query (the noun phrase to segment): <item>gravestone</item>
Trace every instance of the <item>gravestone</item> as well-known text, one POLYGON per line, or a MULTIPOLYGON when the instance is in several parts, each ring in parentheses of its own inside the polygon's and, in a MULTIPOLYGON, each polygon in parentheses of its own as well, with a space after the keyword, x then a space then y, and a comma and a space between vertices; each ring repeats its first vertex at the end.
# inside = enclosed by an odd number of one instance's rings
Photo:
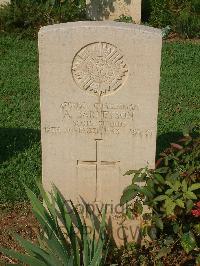
MULTIPOLYGON (((136 169, 147 166, 154 168, 156 145, 157 117, 158 106, 161 48, 162 39, 160 30, 148 27, 131 24, 112 22, 76 22, 43 27, 39 33, 39 58, 41 98, 41 125, 42 147, 42 170, 43 182, 46 189, 50 191, 52 182, 60 189, 66 200, 71 199, 77 204, 81 202, 80 197, 92 207, 94 212, 106 204, 114 224, 114 233, 117 239, 123 239, 122 230, 120 223, 122 209, 118 206, 123 189, 132 182, 130 176, 123 176, 127 170, 136 169)), ((131 225, 131 237, 135 238, 138 225, 141 221, 133 221, 131 225)), ((128 227, 126 225, 127 235, 130 240, 128 227)))
POLYGON ((114 20, 118 19, 122 15, 127 16, 131 16, 134 22, 138 24, 141 22, 141 5, 142 0, 106 0, 108 1, 102 0, 86 0, 86 8, 87 18, 91 20, 114 20))
POLYGON ((4 5, 8 4, 12 1, 8 0, 0 0, 0 8, 3 4, 4 5))

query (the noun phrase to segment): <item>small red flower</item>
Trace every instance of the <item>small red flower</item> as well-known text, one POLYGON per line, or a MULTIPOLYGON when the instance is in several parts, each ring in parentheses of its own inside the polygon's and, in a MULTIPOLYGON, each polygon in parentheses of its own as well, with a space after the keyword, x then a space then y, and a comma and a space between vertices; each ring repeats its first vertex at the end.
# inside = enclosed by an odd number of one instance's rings
POLYGON ((198 217, 200 217, 200 209, 195 209, 197 210, 192 210, 191 212, 193 216, 198 217))
POLYGON ((200 201, 195 204, 195 205, 197 208, 191 211, 192 215, 196 217, 200 217, 200 201))

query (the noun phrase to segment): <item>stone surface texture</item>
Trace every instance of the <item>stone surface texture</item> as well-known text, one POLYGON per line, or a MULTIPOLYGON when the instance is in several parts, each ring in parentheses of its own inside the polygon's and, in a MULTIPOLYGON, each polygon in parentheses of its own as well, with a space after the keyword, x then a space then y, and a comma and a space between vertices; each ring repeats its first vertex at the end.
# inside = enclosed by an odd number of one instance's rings
POLYGON ((161 53, 162 39, 160 30, 138 25, 113 22, 76 22, 43 27, 39 33, 39 58, 41 98, 41 126, 42 148, 42 173, 44 186, 50 191, 52 182, 56 185, 67 199, 71 199, 75 202, 80 202, 80 196, 87 202, 93 204, 110 204, 114 209, 115 215, 119 218, 119 202, 123 190, 131 181, 131 177, 124 175, 127 170, 136 169, 147 166, 154 168, 156 145, 157 119, 161 53))
POLYGON ((108 1, 102 0, 86 0, 86 7, 87 15, 88 19, 95 20, 113 20, 120 19, 118 18, 122 15, 128 16, 131 16, 134 22, 138 24, 141 22, 141 0, 106 0, 108 1))
POLYGON ((11 2, 10 0, 0 0, 0 6, 3 5, 7 4, 11 2))

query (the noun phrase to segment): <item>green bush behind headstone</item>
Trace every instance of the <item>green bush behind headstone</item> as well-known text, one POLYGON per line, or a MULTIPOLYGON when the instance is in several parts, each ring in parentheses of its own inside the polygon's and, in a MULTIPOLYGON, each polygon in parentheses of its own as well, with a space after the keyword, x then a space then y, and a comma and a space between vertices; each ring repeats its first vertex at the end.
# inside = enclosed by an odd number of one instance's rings
POLYGON ((148 18, 148 12, 150 13, 149 22, 151 26, 162 28, 169 26, 171 27, 172 31, 176 32, 183 37, 191 38, 196 37, 200 37, 200 0, 144 0, 144 12, 143 19, 148 18))
POLYGON ((10 4, 0 7, 0 31, 13 32, 21 33, 26 36, 36 37, 40 27, 45 26, 50 24, 63 23, 70 21, 83 20, 85 16, 85 0, 71 0, 73 1, 65 0, 12 0, 10 4))

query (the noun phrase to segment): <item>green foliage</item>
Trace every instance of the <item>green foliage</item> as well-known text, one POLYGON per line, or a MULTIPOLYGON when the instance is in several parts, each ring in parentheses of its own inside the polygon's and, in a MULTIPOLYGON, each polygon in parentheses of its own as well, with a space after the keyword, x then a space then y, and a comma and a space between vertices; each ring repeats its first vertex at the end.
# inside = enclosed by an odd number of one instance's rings
MULTIPOLYGON (((121 205, 122 205, 136 198, 135 202, 129 205, 129 218, 131 209, 133 218, 137 214, 141 214, 144 204, 152 211, 148 214, 144 213, 142 218, 146 221, 143 230, 143 235, 149 235, 153 240, 162 238, 163 236, 167 236, 171 238, 173 244, 178 241, 186 253, 196 250, 197 254, 200 250, 200 232, 199 228, 200 206, 199 199, 200 201, 200 144, 199 127, 194 127, 190 135, 186 130, 183 138, 176 144, 171 142, 171 147, 167 149, 162 153, 160 158, 157 162, 157 167, 155 170, 141 169, 137 171, 129 171, 125 174, 133 175, 132 184, 125 189, 121 198, 121 205), (135 205, 139 200, 140 204, 139 212, 135 205)), ((166 245, 163 250, 167 250, 166 245)))
POLYGON ((180 34, 181 36, 189 38, 194 37, 200 37, 200 4, 199 0, 151 0, 151 7, 152 9, 150 17, 150 24, 156 27, 164 28, 169 25, 172 29, 172 30, 180 34))
POLYGON ((77 266, 81 265, 88 266, 92 266, 105 265, 105 261, 107 253, 107 246, 105 223, 105 212, 104 210, 102 220, 99 224, 99 229, 97 230, 94 223, 93 214, 91 214, 92 229, 92 234, 89 232, 85 222, 81 217, 77 210, 72 203, 68 205, 59 190, 54 186, 50 196, 46 193, 41 185, 39 185, 40 192, 43 199, 44 205, 41 202, 30 189, 26 188, 26 191, 31 203, 34 214, 41 226, 43 233, 38 239, 38 244, 33 244, 17 235, 14 235, 16 239, 25 250, 25 254, 3 248, 0 248, 0 251, 8 256, 31 266, 62 266, 60 265, 77 266))
POLYGON ((40 27, 51 24, 60 23, 79 20, 84 18, 85 14, 85 0, 22 0, 12 0, 11 3, 1 7, 0 10, 0 30, 11 32, 16 32, 21 33, 26 36, 37 36, 37 33, 40 27))
POLYGON ((117 19, 115 21, 119 22, 132 23, 134 22, 131 16, 128 16, 122 15, 117 19))
POLYGON ((165 0, 151 0, 151 7, 152 9, 150 19, 150 24, 156 27, 160 27, 158 28, 164 27, 168 25, 171 25, 172 18, 172 14, 171 14, 167 4, 167 1, 165 0))

